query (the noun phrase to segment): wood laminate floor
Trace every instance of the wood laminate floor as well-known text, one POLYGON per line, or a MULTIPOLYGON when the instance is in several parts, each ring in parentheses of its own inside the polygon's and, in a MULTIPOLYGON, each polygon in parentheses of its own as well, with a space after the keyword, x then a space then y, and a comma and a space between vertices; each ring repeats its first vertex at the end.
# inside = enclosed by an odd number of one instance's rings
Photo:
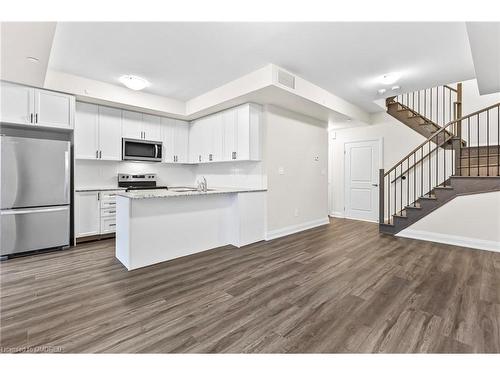
POLYGON ((332 218, 331 224, 280 239, 259 243, 239 249, 229 246, 129 272, 114 258, 114 240, 107 240, 79 245, 71 250, 9 260, 1 263, 1 330, 0 345, 2 351, 109 352, 255 352, 272 353, 295 352, 500 352, 500 253, 489 252, 380 235, 376 224, 332 218))

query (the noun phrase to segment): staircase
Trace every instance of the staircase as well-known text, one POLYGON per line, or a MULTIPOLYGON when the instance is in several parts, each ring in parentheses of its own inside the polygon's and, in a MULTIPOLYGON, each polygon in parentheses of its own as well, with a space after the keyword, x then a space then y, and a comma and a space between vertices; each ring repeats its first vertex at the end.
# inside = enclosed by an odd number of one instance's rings
POLYGON ((379 194, 379 228, 382 233, 395 234, 414 223, 458 196, 495 191, 500 191, 500 103, 462 117, 462 94, 461 83, 456 88, 446 85, 388 98, 386 102, 388 113, 426 138, 426 140, 387 171, 380 169, 379 194))

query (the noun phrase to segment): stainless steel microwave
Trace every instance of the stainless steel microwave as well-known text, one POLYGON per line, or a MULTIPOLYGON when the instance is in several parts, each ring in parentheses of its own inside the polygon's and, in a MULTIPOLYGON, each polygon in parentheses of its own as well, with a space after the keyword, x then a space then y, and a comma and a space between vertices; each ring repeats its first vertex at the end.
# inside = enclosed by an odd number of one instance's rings
POLYGON ((122 160, 128 160, 158 162, 162 162, 162 142, 156 141, 142 140, 136 139, 122 138, 122 160))

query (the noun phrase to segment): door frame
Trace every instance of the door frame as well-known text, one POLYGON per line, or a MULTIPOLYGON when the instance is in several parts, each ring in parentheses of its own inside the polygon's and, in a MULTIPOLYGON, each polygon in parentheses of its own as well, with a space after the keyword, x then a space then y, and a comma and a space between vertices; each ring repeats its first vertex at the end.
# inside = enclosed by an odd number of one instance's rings
POLYGON ((347 183, 346 174, 347 169, 346 166, 346 145, 352 143, 368 142, 372 142, 377 141, 379 145, 379 169, 383 167, 383 157, 384 153, 383 146, 384 146, 383 137, 370 137, 368 138, 350 139, 343 142, 343 195, 343 217, 348 219, 364 221, 370 222, 374 222, 378 223, 378 215, 374 220, 370 220, 355 218, 351 218, 346 215, 346 194, 347 186, 346 188, 347 183))

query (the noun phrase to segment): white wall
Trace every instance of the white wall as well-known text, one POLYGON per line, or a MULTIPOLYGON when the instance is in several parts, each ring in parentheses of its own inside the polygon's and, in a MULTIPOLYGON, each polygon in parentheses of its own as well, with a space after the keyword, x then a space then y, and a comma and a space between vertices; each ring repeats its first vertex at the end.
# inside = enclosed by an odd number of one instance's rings
POLYGON ((274 106, 267 106, 264 114, 266 130, 265 151, 265 160, 267 175, 268 192, 267 197, 267 219, 268 237, 270 238, 326 223, 328 214, 327 171, 328 142, 327 135, 327 124, 274 106), (284 173, 280 174, 280 167, 284 173))
POLYGON ((369 126, 348 128, 337 130, 333 129, 329 132, 330 160, 330 187, 331 191, 330 204, 330 214, 333 216, 343 217, 344 213, 344 143, 369 139, 374 139, 380 137, 383 139, 383 167, 386 171, 412 150, 423 142, 425 138, 408 127, 384 112, 380 112, 371 116, 373 125, 369 126))
POLYGON ((411 226, 400 232, 398 236, 425 240, 500 252, 500 191, 457 197, 411 226))

